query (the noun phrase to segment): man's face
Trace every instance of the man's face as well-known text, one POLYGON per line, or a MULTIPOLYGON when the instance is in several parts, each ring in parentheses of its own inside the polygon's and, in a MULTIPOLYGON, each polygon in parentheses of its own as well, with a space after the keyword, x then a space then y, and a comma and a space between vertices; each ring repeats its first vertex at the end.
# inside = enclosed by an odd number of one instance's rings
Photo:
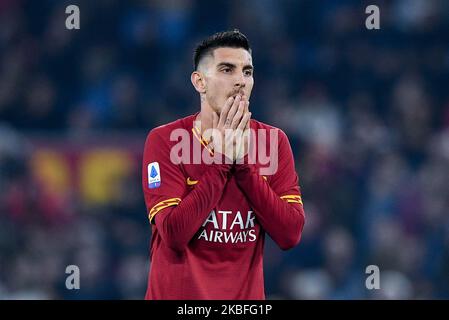
POLYGON ((207 101, 214 111, 220 114, 221 110, 224 106, 226 100, 230 97, 238 94, 245 95, 249 101, 254 82, 253 73, 252 57, 249 52, 242 48, 233 48, 226 47, 222 48, 218 48, 213 51, 213 56, 205 57, 204 66, 204 73, 206 82, 206 90, 205 94, 207 101))

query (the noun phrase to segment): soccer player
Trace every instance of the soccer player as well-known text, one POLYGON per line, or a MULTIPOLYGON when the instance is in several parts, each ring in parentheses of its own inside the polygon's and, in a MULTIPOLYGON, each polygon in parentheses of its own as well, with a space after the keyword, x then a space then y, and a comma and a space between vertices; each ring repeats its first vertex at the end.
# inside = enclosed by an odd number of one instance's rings
POLYGON ((293 154, 286 134, 281 130, 250 118, 249 101, 254 82, 251 50, 247 38, 237 30, 216 33, 205 40, 196 48, 194 56, 194 70, 191 76, 191 82, 200 96, 201 110, 194 114, 151 130, 145 143, 142 180, 145 200, 152 229, 150 252, 150 267, 146 299, 265 299, 263 271, 263 252, 265 233, 269 235, 281 249, 288 250, 299 243, 305 219, 297 173, 295 171, 293 154), (275 170, 262 172, 267 166, 258 150, 273 150, 270 160, 276 161, 275 170), (190 150, 179 164, 179 137, 189 138, 185 145, 190 150), (203 159, 205 154, 213 158, 214 162, 194 161, 196 143, 203 159), (267 132, 264 140, 258 136, 261 131, 267 132), (251 162, 251 152, 258 155, 251 162), (248 135, 249 130, 258 134, 248 135), (235 135, 227 134, 231 129, 235 135))

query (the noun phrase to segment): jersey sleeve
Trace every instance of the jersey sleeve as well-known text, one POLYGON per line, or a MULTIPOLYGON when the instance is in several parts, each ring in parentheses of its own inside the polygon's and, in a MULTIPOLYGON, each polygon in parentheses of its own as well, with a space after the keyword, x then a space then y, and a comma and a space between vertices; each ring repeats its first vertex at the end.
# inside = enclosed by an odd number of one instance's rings
POLYGON ((279 141, 277 149, 278 164, 278 168, 269 181, 259 174, 259 171, 256 165, 247 163, 236 165, 235 177, 238 184, 245 194, 255 212, 259 222, 263 228, 280 247, 285 250, 293 247, 299 243, 305 221, 305 215, 300 194, 297 175, 295 171, 292 151, 285 134, 279 129, 279 141))
POLYGON ((230 174, 231 164, 210 164, 204 169, 199 182, 192 190, 188 190, 184 174, 180 167, 172 162, 170 158, 170 148, 169 139, 159 133, 160 129, 154 129, 149 135, 145 144, 143 162, 143 175, 142 179, 145 201, 150 221, 166 246, 171 249, 178 251, 183 251, 219 200, 230 174))
POLYGON ((153 129, 148 135, 145 144, 143 157, 142 180, 145 201, 150 222, 154 224, 154 218, 157 213, 166 208, 171 206, 175 206, 179 204, 186 191, 185 177, 179 166, 170 161, 170 153, 168 140, 163 138, 157 129, 153 129))
POLYGON ((283 200, 289 203, 296 203, 301 205, 303 204, 301 194, 298 175, 295 169, 295 164, 292 150, 287 135, 281 130, 279 130, 279 137, 278 160, 279 164, 278 169, 272 177, 270 181, 270 185, 274 192, 283 200))

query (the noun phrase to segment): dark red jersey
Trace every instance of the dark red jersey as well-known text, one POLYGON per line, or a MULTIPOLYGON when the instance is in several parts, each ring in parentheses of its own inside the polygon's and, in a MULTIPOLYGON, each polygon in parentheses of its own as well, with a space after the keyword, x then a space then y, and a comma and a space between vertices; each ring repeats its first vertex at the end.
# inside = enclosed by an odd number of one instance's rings
POLYGON ((259 155, 251 164, 246 155, 244 164, 208 164, 195 160, 193 154, 198 151, 207 152, 204 141, 194 125, 195 114, 154 129, 149 134, 145 144, 143 164, 143 189, 152 231, 150 254, 150 268, 145 299, 265 299, 263 271, 263 254, 265 232, 284 250, 291 248, 299 242, 305 219, 298 180, 291 148, 284 131, 251 119, 250 126, 255 132, 266 131, 266 139, 256 139, 255 150, 260 149, 263 142, 265 154, 274 149, 278 160, 275 172, 264 173, 260 169, 268 166, 259 155), (188 161, 179 162, 179 144, 182 139, 189 147, 188 161), (276 136, 275 143, 269 139, 271 131, 276 136))

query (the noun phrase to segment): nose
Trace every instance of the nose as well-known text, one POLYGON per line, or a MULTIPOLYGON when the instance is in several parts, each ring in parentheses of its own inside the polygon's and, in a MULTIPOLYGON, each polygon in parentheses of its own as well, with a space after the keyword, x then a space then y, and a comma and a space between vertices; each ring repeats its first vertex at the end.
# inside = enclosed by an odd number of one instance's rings
POLYGON ((236 75, 235 83, 234 85, 236 89, 244 88, 246 84, 245 82, 245 78, 243 72, 242 73, 238 73, 237 77, 236 75))

